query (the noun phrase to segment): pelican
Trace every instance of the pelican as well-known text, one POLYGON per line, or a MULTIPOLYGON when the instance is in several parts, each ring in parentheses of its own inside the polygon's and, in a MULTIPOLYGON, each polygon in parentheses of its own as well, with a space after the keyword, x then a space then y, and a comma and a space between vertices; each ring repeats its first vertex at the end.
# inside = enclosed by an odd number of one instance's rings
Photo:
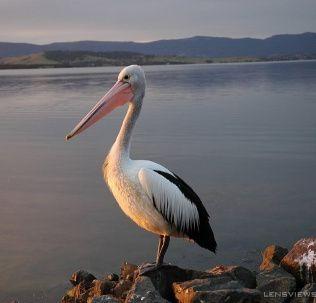
POLYGON ((156 268, 162 265, 169 243, 171 236, 184 238, 192 240, 200 246, 215 253, 217 245, 212 229, 209 223, 209 215, 198 196, 187 183, 174 173, 160 164, 145 160, 131 160, 130 155, 131 135, 137 119, 140 113, 145 93, 146 83, 145 74, 142 68, 136 65, 132 65, 122 69, 115 84, 84 117, 66 137, 66 141, 79 134, 118 107, 128 103, 128 109, 117 137, 106 158, 103 165, 103 173, 105 182, 122 210, 129 218, 142 228, 159 236, 159 241, 155 263, 144 264, 144 269, 156 268))

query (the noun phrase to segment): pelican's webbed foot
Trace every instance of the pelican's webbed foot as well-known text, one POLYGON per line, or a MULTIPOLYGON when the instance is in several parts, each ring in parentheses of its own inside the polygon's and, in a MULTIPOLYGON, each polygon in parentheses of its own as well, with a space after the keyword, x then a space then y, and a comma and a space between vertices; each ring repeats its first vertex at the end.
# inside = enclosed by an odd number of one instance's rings
POLYGON ((155 262, 153 263, 145 263, 141 264, 138 268, 139 272, 139 275, 146 275, 144 274, 152 272, 154 271, 162 266, 164 264, 158 264, 155 262))

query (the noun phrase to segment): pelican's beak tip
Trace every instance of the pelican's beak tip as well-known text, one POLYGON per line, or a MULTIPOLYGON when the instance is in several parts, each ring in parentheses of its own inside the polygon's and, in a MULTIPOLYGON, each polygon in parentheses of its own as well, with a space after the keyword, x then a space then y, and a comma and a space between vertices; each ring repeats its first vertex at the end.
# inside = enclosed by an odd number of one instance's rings
POLYGON ((72 137, 72 136, 73 135, 70 134, 66 135, 65 140, 65 141, 69 141, 72 137))

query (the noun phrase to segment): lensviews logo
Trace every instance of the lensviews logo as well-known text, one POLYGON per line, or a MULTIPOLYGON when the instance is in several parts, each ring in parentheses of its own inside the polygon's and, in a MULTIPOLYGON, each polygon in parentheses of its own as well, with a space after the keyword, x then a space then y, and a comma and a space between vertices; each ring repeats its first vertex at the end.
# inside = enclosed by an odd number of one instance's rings
POLYGON ((294 298, 292 297, 299 298, 310 298, 308 297, 316 298, 316 291, 311 292, 307 291, 301 292, 274 292, 270 291, 272 292, 264 292, 264 297, 267 298, 294 298))

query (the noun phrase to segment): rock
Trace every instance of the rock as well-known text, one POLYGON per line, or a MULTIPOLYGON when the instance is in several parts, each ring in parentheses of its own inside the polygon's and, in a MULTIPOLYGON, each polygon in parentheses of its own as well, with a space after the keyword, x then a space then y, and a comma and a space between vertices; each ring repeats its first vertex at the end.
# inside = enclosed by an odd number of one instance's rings
POLYGON ((260 266, 260 270, 270 270, 278 266, 283 258, 288 252, 288 249, 275 245, 269 245, 264 251, 262 255, 263 259, 263 260, 260 266))
POLYGON ((67 292, 64 297, 63 297, 61 302, 63 303, 67 303, 78 302, 78 303, 85 302, 89 296, 89 287, 86 282, 82 281, 77 285, 69 290, 67 292))
POLYGON ((121 267, 120 274, 120 278, 125 280, 126 279, 133 280, 134 276, 134 272, 138 269, 138 265, 137 267, 136 265, 126 262, 125 261, 121 267))
POLYGON ((82 301, 78 300, 73 297, 70 297, 70 296, 66 294, 66 295, 63 296, 61 300, 61 303, 74 303, 79 302, 77 303, 82 303, 82 301))
POLYGON ((316 303, 316 283, 312 283, 310 284, 306 284, 300 291, 296 293, 296 297, 290 302, 293 303, 316 303))
POLYGON ((101 295, 103 296, 95 297, 93 298, 91 302, 92 303, 119 303, 119 300, 109 295, 101 295))
POLYGON ((176 266, 170 265, 163 265, 158 268, 143 274, 143 276, 149 277, 156 290, 159 292, 162 297, 170 301, 174 301, 174 296, 172 288, 172 284, 175 282, 183 282, 189 280, 200 278, 204 278, 210 276, 211 274, 204 272, 196 271, 187 269, 183 269, 176 266))
POLYGON ((249 270, 248 269, 241 266, 227 266, 221 265, 207 271, 209 273, 213 276, 225 276, 225 275, 229 277, 233 280, 237 280, 243 287, 250 288, 255 288, 256 286, 256 278, 254 274, 249 270))
POLYGON ((77 285, 71 289, 67 291, 66 295, 62 298, 62 303, 74 303, 72 302, 79 303, 92 302, 93 297, 100 297, 98 296, 109 294, 115 286, 116 284, 115 282, 106 280, 99 280, 95 279, 90 283, 89 284, 87 280, 81 282, 77 285))
POLYGON ((95 280, 89 284, 83 281, 81 282, 80 287, 78 285, 67 293, 67 301, 71 298, 75 298, 85 303, 88 299, 88 303, 91 303, 94 297, 99 297, 102 295, 110 294, 121 301, 125 299, 127 295, 133 286, 136 287, 134 291, 138 292, 140 287, 149 281, 152 286, 148 293, 141 296, 145 301, 145 299, 149 302, 153 300, 158 300, 162 302, 168 302, 165 300, 174 298, 172 287, 172 283, 187 280, 211 276, 211 274, 192 270, 182 269, 176 266, 166 265, 163 266, 146 274, 147 276, 138 277, 139 272, 137 266, 126 262, 122 266, 120 275, 121 279, 117 282, 111 281, 112 277, 108 277, 103 280, 95 280), (137 278, 138 283, 134 284, 137 278))
POLYGON ((70 297, 77 297, 79 296, 81 291, 80 289, 82 288, 81 285, 78 285, 74 287, 67 291, 66 295, 68 295, 70 297))
POLYGON ((71 284, 75 286, 82 282, 87 283, 85 284, 90 284, 92 281, 96 279, 96 277, 92 274, 84 270, 80 270, 74 273, 73 273, 69 281, 71 282, 71 284))
POLYGON ((116 298, 120 298, 125 299, 127 295, 127 294, 131 288, 133 284, 130 280, 120 280, 116 285, 112 292, 113 292, 113 294, 116 298))
POLYGON ((196 279, 178 283, 180 282, 173 283, 173 288, 175 293, 178 294, 187 293, 185 294, 203 291, 211 291, 225 289, 229 288, 234 289, 242 288, 242 285, 237 281, 232 280, 226 276, 224 279, 221 277, 210 278, 204 279, 196 279))
POLYGON ((285 257, 281 260, 281 266, 286 270, 295 276, 299 285, 304 285, 311 282, 316 281, 316 238, 303 238, 297 242, 285 257))
POLYGON ((279 303, 287 301, 287 296, 280 296, 277 294, 282 293, 291 292, 295 291, 296 287, 296 282, 294 277, 280 267, 271 270, 261 271, 257 276, 257 289, 261 291, 263 295, 267 302, 275 303, 279 303))
POLYGON ((110 294, 112 290, 116 285, 116 283, 112 281, 104 280, 99 280, 95 279, 91 284, 89 292, 89 296, 94 297, 94 296, 98 296, 110 294))
POLYGON ((260 291, 249 289, 256 287, 256 279, 253 273, 249 270, 240 266, 218 266, 201 275, 197 279, 193 279, 182 282, 173 283, 174 295, 178 302, 183 302, 187 303, 196 302, 221 302, 259 302, 261 297, 260 291))
POLYGON ((113 273, 111 275, 110 273, 107 277, 108 280, 111 281, 119 281, 119 276, 117 274, 113 273))
POLYGON ((178 302, 183 302, 187 303, 196 302, 259 302, 261 298, 261 292, 257 290, 253 290, 245 287, 245 283, 255 288, 256 282, 254 275, 249 271, 244 268, 240 268, 233 266, 227 267, 219 266, 209 271, 213 274, 207 278, 201 279, 196 279, 179 283, 174 283, 173 288, 175 296, 178 302))
POLYGON ((200 303, 204 302, 211 303, 219 303, 223 302, 228 303, 260 303, 262 297, 261 292, 255 289, 239 288, 234 289, 224 289, 212 291, 200 291, 192 293, 193 294, 188 293, 181 297, 177 297, 177 302, 182 303, 200 303))
POLYGON ((167 303, 168 301, 161 297, 159 293, 155 288, 149 277, 143 276, 138 276, 136 279, 134 284, 132 288, 129 292, 126 299, 125 303, 136 303, 140 302, 147 303, 167 303))

